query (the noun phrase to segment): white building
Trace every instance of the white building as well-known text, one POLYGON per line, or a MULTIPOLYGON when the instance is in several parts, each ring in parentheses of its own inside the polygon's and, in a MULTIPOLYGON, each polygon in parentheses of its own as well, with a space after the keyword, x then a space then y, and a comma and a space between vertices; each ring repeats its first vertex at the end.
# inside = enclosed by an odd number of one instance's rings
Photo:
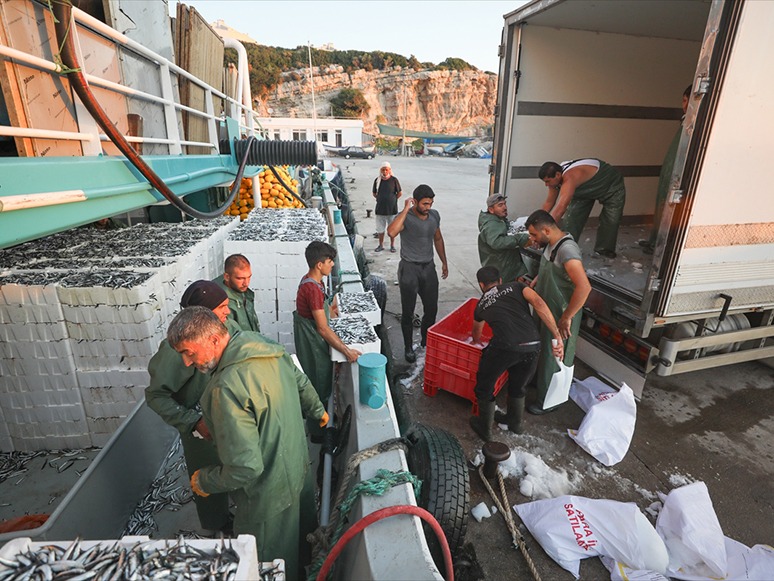
POLYGON ((272 117, 268 118, 262 117, 257 120, 265 131, 264 136, 269 139, 302 141, 315 139, 319 143, 334 147, 361 146, 363 142, 363 134, 364 122, 359 119, 345 119, 319 118, 315 121, 310 118, 286 118, 272 117))

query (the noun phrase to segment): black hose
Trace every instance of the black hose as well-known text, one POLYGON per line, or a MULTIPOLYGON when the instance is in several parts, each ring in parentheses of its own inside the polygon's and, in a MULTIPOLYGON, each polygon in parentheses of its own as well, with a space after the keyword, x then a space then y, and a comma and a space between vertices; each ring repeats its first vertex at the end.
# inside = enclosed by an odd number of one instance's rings
POLYGON ((268 166, 278 181, 287 191, 290 195, 302 204, 305 208, 309 207, 304 200, 298 197, 292 190, 282 179, 278 173, 273 166, 268 166))

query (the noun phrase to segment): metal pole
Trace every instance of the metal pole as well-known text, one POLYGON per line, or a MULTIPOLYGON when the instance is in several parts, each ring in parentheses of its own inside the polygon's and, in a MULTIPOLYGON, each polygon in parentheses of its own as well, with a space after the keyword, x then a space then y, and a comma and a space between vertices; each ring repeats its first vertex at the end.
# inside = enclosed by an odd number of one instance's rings
POLYGON ((310 76, 311 93, 312 101, 312 108, 313 130, 314 132, 312 140, 316 141, 317 137, 316 114, 316 110, 314 89, 313 76, 312 64, 311 51, 311 45, 309 41, 308 42, 309 68, 310 76))
POLYGON ((404 93, 403 116, 403 125, 402 148, 401 155, 404 156, 406 155, 406 123, 407 93, 408 91, 406 86, 404 83, 404 93))

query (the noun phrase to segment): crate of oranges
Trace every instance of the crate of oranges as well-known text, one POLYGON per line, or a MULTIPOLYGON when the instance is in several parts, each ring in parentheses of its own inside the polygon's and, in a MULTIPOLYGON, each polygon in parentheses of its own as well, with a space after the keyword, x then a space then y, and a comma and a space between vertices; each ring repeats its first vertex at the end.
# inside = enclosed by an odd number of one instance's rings
MULTIPOLYGON (((228 210, 224 211, 224 215, 239 216, 241 220, 245 220, 250 212, 255 206, 253 192, 253 180, 249 178, 243 178, 240 183, 239 194, 235 198, 228 210)), ((230 188, 234 186, 232 184, 230 188)))
MULTIPOLYGON (((264 166, 263 170, 258 177, 258 182, 260 185, 260 206, 263 208, 300 208, 304 206, 290 194, 280 182, 268 166, 264 166)), ((296 194, 298 190, 298 181, 291 178, 287 168, 289 166, 276 166, 275 170, 285 184, 296 194)))

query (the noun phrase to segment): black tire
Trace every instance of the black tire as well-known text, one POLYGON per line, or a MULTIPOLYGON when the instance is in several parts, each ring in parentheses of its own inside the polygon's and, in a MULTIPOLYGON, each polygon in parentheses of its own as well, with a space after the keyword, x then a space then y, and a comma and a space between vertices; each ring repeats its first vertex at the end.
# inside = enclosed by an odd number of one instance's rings
MULTIPOLYGON (((432 514, 438 520, 446 537, 453 556, 463 545, 467 527, 469 508, 470 485, 465 455, 459 441, 446 429, 416 424, 406 432, 406 437, 410 444, 407 461, 410 471, 422 481, 422 489, 418 505, 432 514)), ((442 552, 437 537, 429 525, 423 522, 427 544, 439 569, 444 570, 442 552)))
POLYGON ((345 157, 345 159, 350 159, 350 155, 348 154, 346 154, 345 157))
POLYGON ((373 157, 372 155, 368 155, 367 158, 369 160, 373 158, 373 157))
POLYGON ((382 312, 382 318, 386 307, 387 299, 387 284, 381 277, 371 274, 365 282, 365 287, 367 291, 369 290, 373 292, 375 298, 382 312))

